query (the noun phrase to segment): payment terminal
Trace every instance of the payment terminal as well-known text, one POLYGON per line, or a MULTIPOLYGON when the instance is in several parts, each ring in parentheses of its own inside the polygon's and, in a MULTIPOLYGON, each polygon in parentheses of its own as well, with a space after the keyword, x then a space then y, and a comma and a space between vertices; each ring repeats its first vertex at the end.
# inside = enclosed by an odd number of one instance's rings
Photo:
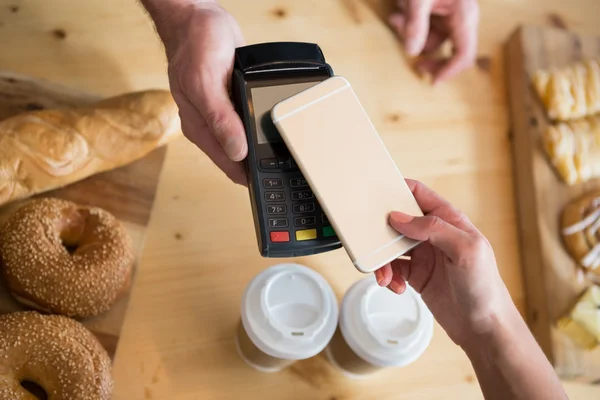
MULTIPOLYGON (((271 110, 277 103, 317 84, 332 76, 333 70, 326 62, 319 45, 299 42, 275 42, 245 46, 236 49, 232 88, 233 102, 245 128, 248 142, 248 155, 245 162, 250 197, 259 249, 262 257, 296 257, 320 253, 342 247, 340 241, 309 186, 289 152, 271 118, 271 110)), ((333 169, 335 155, 331 153, 333 169)))

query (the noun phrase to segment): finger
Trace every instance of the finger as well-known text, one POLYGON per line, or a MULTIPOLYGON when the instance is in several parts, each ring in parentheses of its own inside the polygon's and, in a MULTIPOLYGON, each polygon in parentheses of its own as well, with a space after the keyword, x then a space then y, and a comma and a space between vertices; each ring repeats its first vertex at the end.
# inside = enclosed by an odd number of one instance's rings
POLYGON ((429 214, 435 214, 439 217, 443 217, 444 220, 459 228, 469 232, 474 232, 478 230, 476 228, 465 215, 454 207, 446 200, 434 191, 422 183, 418 181, 410 179, 405 179, 406 183, 413 194, 419 206, 424 213, 429 214))
POLYGON ((200 110, 204 117, 210 130, 223 148, 230 159, 234 161, 241 161, 247 156, 247 140, 244 131, 243 124, 234 109, 229 98, 226 86, 219 89, 218 95, 211 96, 217 89, 203 88, 209 92, 202 95, 206 100, 206 107, 200 110))
POLYGON ((404 280, 400 279, 393 279, 387 287, 393 292, 396 294, 403 294, 406 289, 406 283, 404 280))
POLYGON ((220 145, 214 137, 210 137, 210 140, 204 137, 209 135, 202 135, 196 130, 198 125, 193 125, 186 121, 182 120, 182 129, 185 133, 187 138, 199 147, 204 153, 208 155, 212 162, 221 170, 225 173, 227 177, 235 183, 246 186, 247 182, 245 171, 242 164, 239 162, 232 161, 223 151, 220 145))
POLYGON ((403 293, 406 289, 406 285, 407 279, 403 275, 403 274, 407 275, 407 269, 410 269, 410 260, 394 260, 391 264, 392 266, 393 276, 392 280, 388 286, 393 292, 399 294, 403 293))
POLYGON ((446 221, 454 223, 464 221, 469 222, 460 227, 462 228, 467 229, 474 229, 474 228, 463 214, 452 206, 449 202, 433 190, 417 180, 406 179, 407 184, 422 211, 427 214, 436 213, 441 213, 446 221))
MULTIPOLYGON (((431 27, 426 40, 425 44, 423 48, 422 54, 428 54, 435 53, 440 47, 448 38, 448 34, 439 29, 435 29, 431 27)), ((404 33, 406 29, 406 16, 403 14, 397 13, 390 16, 389 21, 390 24, 394 29, 399 38, 404 39, 404 33)))
POLYGON ((435 75, 433 83, 437 84, 449 79, 457 75, 464 70, 472 66, 475 60, 475 52, 471 48, 467 49, 462 47, 457 49, 457 50, 451 59, 444 64, 435 75))
POLYGON ((396 3, 399 11, 400 10, 401 12, 405 12, 407 7, 407 2, 411 0, 397 0, 396 3))
POLYGON ((180 110, 182 129, 186 137, 203 151, 212 161, 215 165, 219 168, 234 182, 241 185, 247 185, 247 181, 243 165, 239 162, 232 161, 224 152, 221 146, 215 137, 203 131, 208 129, 205 123, 195 108, 186 100, 179 99, 178 104, 180 110))
POLYGON ((390 264, 386 264, 386 265, 379 269, 375 271, 375 275, 378 285, 385 287, 391 282, 393 273, 392 274, 392 269, 390 264))
POLYGON ((466 232, 452 225, 440 218, 435 216, 414 217, 400 212, 392 212, 390 215, 390 223, 392 227, 405 236, 414 240, 421 241, 427 241, 442 251, 452 260, 460 260, 461 249, 467 247, 469 237, 466 232))
POLYGON ((428 212, 432 211, 437 208, 451 204, 439 195, 434 191, 424 184, 422 182, 408 178, 406 178, 405 181, 412 193, 420 207, 424 212, 428 212))
POLYGON ((398 36, 402 39, 404 39, 404 34, 406 27, 406 18, 404 14, 397 13, 390 15, 389 22, 392 27, 393 27, 398 36))
POLYGON ((441 45, 448 39, 448 35, 436 30, 431 30, 428 36, 422 52, 424 54, 432 54, 438 51, 441 45))
POLYGON ((410 261, 406 260, 395 260, 391 263, 394 279, 398 276, 410 284, 419 294, 429 281, 433 272, 436 261, 436 250, 430 242, 424 242, 415 249, 419 254, 415 259, 410 261))
POLYGON ((412 268, 411 269, 412 262, 411 260, 403 259, 396 259, 391 262, 391 266, 393 277, 397 277, 405 281, 410 281, 412 268))
POLYGON ((477 3, 472 8, 465 10, 463 13, 458 15, 453 23, 454 28, 451 34, 452 39, 454 43, 455 51, 453 57, 440 70, 434 78, 434 84, 444 81, 456 75, 463 70, 473 65, 476 57, 478 20, 478 14, 477 3))
POLYGON ((414 56, 420 54, 424 47, 429 31, 429 24, 432 4, 432 0, 409 0, 407 6, 407 13, 405 34, 404 35, 405 47, 408 54, 414 56))
POLYGON ((233 106, 228 93, 227 82, 217 79, 211 78, 207 74, 198 77, 198 84, 192 84, 186 87, 180 83, 180 87, 185 92, 193 106, 200 112, 213 136, 214 136, 229 158, 234 161, 241 161, 247 156, 247 141, 243 125, 233 106))
POLYGON ((421 73, 426 73, 435 76, 444 64, 444 61, 424 58, 420 60, 416 63, 416 69, 421 73))

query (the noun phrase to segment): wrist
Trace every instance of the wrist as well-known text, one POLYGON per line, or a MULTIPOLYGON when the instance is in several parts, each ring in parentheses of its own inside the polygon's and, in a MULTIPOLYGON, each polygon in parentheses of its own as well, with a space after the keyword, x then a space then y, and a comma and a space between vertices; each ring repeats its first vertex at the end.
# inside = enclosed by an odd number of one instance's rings
POLYGON ((498 315, 494 328, 474 337, 461 346, 470 360, 481 386, 485 399, 504 399, 508 398, 533 400, 538 399, 563 399, 567 398, 551 365, 534 338, 525 322, 512 302, 510 302, 511 307, 506 308, 506 312, 498 315))
POLYGON ((501 311, 490 316, 489 326, 486 330, 479 332, 475 332, 469 337, 461 345, 467 356, 473 361, 477 360, 483 362, 496 359, 499 354, 504 354, 509 351, 514 351, 515 347, 524 342, 524 339, 530 336, 527 326, 516 308, 511 301, 501 311))
POLYGON ((184 22, 188 19, 193 10, 204 7, 211 8, 218 7, 218 0, 140 0, 150 15, 154 23, 157 32, 166 47, 171 43, 184 22))
POLYGON ((217 0, 140 0, 140 1, 146 9, 152 16, 154 18, 155 16, 159 17, 162 15, 169 14, 174 11, 188 6, 195 5, 199 5, 203 3, 210 4, 218 4, 217 0))

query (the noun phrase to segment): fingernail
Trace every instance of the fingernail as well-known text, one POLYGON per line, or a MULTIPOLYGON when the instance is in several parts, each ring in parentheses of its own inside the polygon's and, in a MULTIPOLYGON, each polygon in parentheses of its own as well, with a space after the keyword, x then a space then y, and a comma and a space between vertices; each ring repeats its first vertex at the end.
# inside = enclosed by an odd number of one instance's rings
POLYGON ((397 294, 401 294, 403 289, 401 285, 395 281, 391 281, 393 282, 390 282, 389 286, 392 291, 397 294))
POLYGON ((224 144, 224 149, 229 158, 234 161, 241 161, 244 157, 247 145, 242 140, 241 144, 240 141, 233 138, 231 138, 224 144))
POLYGON ((414 217, 407 214, 395 211, 391 213, 390 217, 393 221, 397 223, 404 224, 411 222, 414 218, 414 217))
POLYGON ((382 271, 380 270, 376 270, 375 273, 375 277, 378 284, 379 285, 381 286, 381 283, 384 277, 382 271))
POLYGON ((418 55, 417 51, 416 44, 414 41, 410 40, 406 40, 405 43, 405 49, 408 55, 413 56, 414 56, 418 55))

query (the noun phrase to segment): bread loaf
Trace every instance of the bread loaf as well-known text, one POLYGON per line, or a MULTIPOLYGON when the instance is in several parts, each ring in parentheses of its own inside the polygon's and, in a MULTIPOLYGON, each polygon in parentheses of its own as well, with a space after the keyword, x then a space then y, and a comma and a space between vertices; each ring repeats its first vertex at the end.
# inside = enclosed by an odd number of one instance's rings
POLYGON ((0 122, 0 205, 70 184, 95 174, 125 165, 141 158, 158 147, 179 136, 181 130, 177 107, 169 91, 161 90, 151 90, 131 93, 107 99, 86 107, 70 109, 34 111, 20 114, 0 122))

